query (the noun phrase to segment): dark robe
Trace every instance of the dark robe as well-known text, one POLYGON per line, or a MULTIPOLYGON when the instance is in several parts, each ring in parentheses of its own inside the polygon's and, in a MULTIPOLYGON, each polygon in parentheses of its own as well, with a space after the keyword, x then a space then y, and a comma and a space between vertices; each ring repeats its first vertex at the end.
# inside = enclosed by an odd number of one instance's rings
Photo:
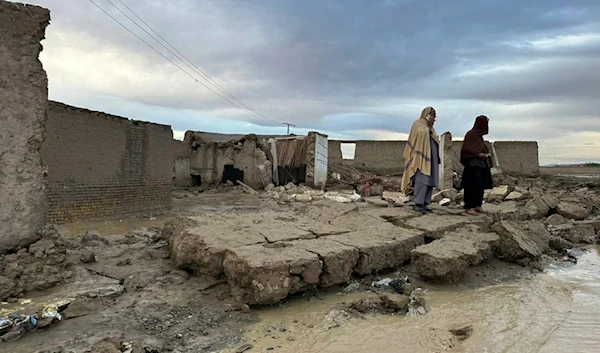
POLYGON ((490 157, 479 157, 480 153, 488 154, 489 150, 482 137, 488 133, 488 118, 484 116, 477 117, 473 128, 466 135, 461 148, 460 161, 464 165, 464 169, 461 186, 464 190, 465 194, 465 209, 470 209, 482 206, 484 190, 493 188, 491 173, 492 162, 490 157))

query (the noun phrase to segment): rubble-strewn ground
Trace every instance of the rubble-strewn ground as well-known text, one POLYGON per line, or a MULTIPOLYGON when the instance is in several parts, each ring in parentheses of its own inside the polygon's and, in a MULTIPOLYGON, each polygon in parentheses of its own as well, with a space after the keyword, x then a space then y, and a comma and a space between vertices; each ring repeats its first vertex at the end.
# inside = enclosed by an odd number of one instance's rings
MULTIPOLYGON (((400 196, 388 193, 378 198, 384 202, 352 202, 353 193, 339 191, 328 198, 321 192, 301 188, 275 189, 257 195, 244 193, 240 188, 222 187, 201 193, 178 191, 174 193, 174 219, 163 228, 138 229, 123 235, 110 234, 108 229, 99 234, 92 229, 78 236, 63 237, 50 227, 39 241, 16 253, 0 257, 0 298, 9 302, 0 306, 0 317, 10 313, 33 314, 49 303, 58 304, 64 317, 61 322, 42 322, 45 328, 10 338, 14 342, 0 342, 2 352, 213 352, 240 345, 240 336, 258 320, 251 305, 279 303, 291 295, 317 299, 327 293, 371 291, 393 293, 389 287, 375 288, 369 284, 384 277, 399 278, 409 277, 413 287, 427 287, 427 281, 457 283, 474 288, 534 275, 552 261, 569 259, 565 250, 595 242, 600 228, 598 204, 600 197, 594 185, 586 186, 586 180, 520 179, 507 177, 499 180, 499 188, 489 193, 488 214, 471 217, 462 214, 459 192, 444 191, 439 197, 451 199, 447 206, 434 205, 434 213, 420 216, 409 209, 400 196)), ((377 295, 374 301, 351 305, 353 311, 407 312, 410 292, 391 298, 377 295)))

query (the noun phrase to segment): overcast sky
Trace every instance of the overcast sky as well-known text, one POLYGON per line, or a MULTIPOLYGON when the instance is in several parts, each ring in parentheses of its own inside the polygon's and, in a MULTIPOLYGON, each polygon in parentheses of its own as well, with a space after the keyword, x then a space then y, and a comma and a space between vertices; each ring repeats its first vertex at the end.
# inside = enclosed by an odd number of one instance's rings
MULTIPOLYGON (((300 135, 310 130, 324 131, 332 138, 357 139, 403 139, 425 105, 432 105, 438 112, 436 129, 462 139, 477 115, 484 114, 491 120, 489 140, 537 140, 540 144, 540 164, 600 160, 600 1, 594 0, 426 0, 332 0, 92 0, 187 71, 193 72, 111 6, 111 2, 136 19, 124 6, 123 2, 204 72, 247 105, 272 120, 296 124, 292 131, 300 135)), ((41 59, 49 77, 50 99, 141 120, 171 124, 177 138, 187 129, 231 133, 285 133, 285 126, 248 114, 217 97, 121 27, 88 0, 36 0, 30 2, 52 10, 41 59)))

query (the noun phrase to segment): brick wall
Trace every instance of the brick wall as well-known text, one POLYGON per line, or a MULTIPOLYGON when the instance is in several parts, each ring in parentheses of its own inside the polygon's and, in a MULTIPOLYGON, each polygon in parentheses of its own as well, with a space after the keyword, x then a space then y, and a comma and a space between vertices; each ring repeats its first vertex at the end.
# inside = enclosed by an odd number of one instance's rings
POLYGON ((46 139, 42 146, 42 159, 48 168, 47 182, 48 190, 48 202, 47 223, 59 223, 92 218, 107 218, 131 215, 149 215, 163 212, 170 208, 173 168, 173 136, 170 126, 131 120, 103 113, 77 108, 50 101, 46 131, 46 139))

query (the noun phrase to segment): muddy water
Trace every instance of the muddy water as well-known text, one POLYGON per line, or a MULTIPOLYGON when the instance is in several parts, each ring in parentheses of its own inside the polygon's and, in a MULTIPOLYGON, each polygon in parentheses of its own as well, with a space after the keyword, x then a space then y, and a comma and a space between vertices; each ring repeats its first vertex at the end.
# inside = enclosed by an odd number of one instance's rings
POLYGON ((391 352, 525 352, 600 352, 600 257, 596 248, 580 257, 577 265, 554 266, 548 269, 545 274, 514 283, 492 286, 476 290, 463 289, 455 287, 436 287, 429 290, 423 295, 431 305, 431 312, 425 316, 415 317, 393 316, 368 316, 362 319, 352 319, 339 327, 326 330, 322 327, 323 317, 338 303, 355 299, 366 294, 342 295, 330 295, 323 299, 309 302, 305 300, 294 301, 281 308, 265 309, 260 312, 263 321, 251 329, 246 336, 246 342, 255 346, 250 352, 272 351, 277 352, 328 353, 391 352), (474 333, 468 340, 461 342, 447 330, 472 324, 474 333))

